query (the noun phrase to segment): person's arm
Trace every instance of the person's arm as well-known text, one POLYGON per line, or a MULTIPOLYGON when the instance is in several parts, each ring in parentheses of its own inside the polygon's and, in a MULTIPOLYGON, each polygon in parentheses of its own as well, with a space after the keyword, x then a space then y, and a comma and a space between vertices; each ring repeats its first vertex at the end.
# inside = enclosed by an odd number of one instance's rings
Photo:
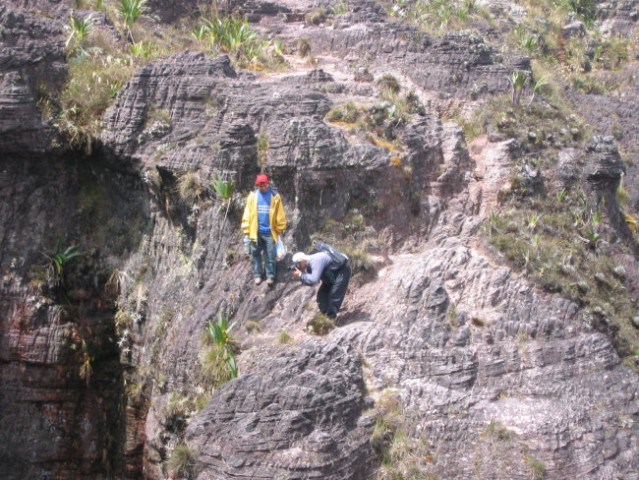
POLYGON ((302 272, 299 278, 301 282, 307 285, 313 285, 318 283, 324 270, 328 265, 331 261, 329 254, 321 253, 310 256, 307 262, 312 273, 302 272))
POLYGON ((249 235, 250 225, 250 220, 251 204, 254 195, 252 191, 247 198, 245 207, 242 219, 241 228, 245 235, 249 235))
POLYGON ((276 206, 275 217, 275 230, 279 236, 286 228, 287 226, 287 221, 281 196, 280 194, 277 194, 278 201, 276 206))

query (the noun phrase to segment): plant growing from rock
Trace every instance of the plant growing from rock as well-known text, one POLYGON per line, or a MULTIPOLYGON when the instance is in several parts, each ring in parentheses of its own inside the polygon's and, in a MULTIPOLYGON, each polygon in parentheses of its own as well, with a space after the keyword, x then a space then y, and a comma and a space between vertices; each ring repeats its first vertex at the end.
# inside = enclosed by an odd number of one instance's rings
POLYGON ((433 460, 428 442, 423 438, 416 438, 409 433, 410 429, 409 420, 402 410, 398 395, 391 390, 385 390, 375 402, 375 424, 371 440, 374 451, 380 460, 381 466, 376 475, 374 480, 399 479, 431 479, 437 478, 425 473, 425 465, 433 460))
POLYGON ((268 157, 269 143, 269 138, 265 132, 260 132, 257 137, 256 145, 257 149, 257 155, 258 163, 262 168, 266 165, 268 157))
POLYGON ((228 380, 237 377, 238 371, 235 357, 235 353, 237 349, 237 345, 229 334, 235 324, 228 325, 229 316, 224 312, 219 312, 217 318, 217 322, 208 321, 207 326, 209 334, 213 340, 216 348, 221 354, 221 358, 225 364, 228 380))
POLYGON ((65 248, 62 247, 60 241, 58 241, 56 251, 51 254, 47 254, 43 252, 43 254, 48 260, 47 269, 49 278, 54 285, 58 286, 64 284, 64 276, 67 265, 74 259, 85 254, 78 250, 76 244, 65 248))
POLYGON ((509 78, 509 81, 511 85, 512 93, 511 97, 511 101, 513 105, 519 105, 522 92, 527 80, 527 76, 525 72, 518 70, 513 72, 509 78))
POLYGON ((565 8, 575 13, 585 24, 590 25, 594 22, 596 18, 596 14, 597 2, 594 0, 562 0, 561 5, 565 8))
POLYGON ((335 326, 334 320, 322 313, 318 311, 313 317, 307 324, 307 330, 311 333, 318 335, 324 335, 330 332, 335 326))
POLYGON ((332 8, 332 13, 336 15, 344 14, 345 13, 351 10, 347 2, 343 0, 338 0, 340 1, 334 2, 336 3, 332 8))
POLYGON ((235 188, 235 184, 232 178, 226 175, 222 174, 216 174, 212 184, 214 190, 217 198, 222 202, 226 202, 226 207, 225 214, 222 226, 223 227, 225 221, 231 204, 233 195, 235 188))
POLYGON ((361 112, 357 105, 354 102, 350 101, 340 105, 336 106, 330 109, 325 118, 329 122, 341 122, 349 124, 354 124, 361 117, 361 112))
POLYGON ((65 43, 65 47, 68 48, 72 43, 83 52, 82 45, 84 41, 89 35, 91 32, 93 24, 93 17, 90 15, 84 18, 79 18, 72 14, 69 25, 65 27, 68 32, 69 30, 69 35, 65 43))
POLYGON ((259 321, 255 320, 249 320, 245 322, 244 326, 245 330, 249 333, 258 333, 261 331, 261 327, 259 321))
POLYGON ((214 18, 204 19, 203 23, 192 31, 195 39, 208 41, 210 47, 229 54, 234 60, 238 61, 253 62, 256 57, 260 56, 266 43, 258 38, 257 34, 251 28, 248 20, 237 16, 215 16, 214 18))
POLYGON ((187 204, 192 204, 200 200, 205 191, 198 173, 194 171, 190 170, 180 175, 177 180, 176 190, 180 198, 187 204))
POLYGON ((304 37, 302 37, 297 40, 296 44, 297 52, 300 57, 305 57, 309 55, 311 51, 311 47, 310 43, 308 39, 304 37))
POLYGON ((277 341, 277 343, 282 344, 288 344, 292 342, 293 340, 291 336, 285 331, 283 331, 278 334, 277 341))
POLYGON ((130 51, 133 56, 145 59, 150 59, 154 57, 156 51, 156 47, 153 43, 144 41, 139 41, 141 42, 130 44, 130 51))
POLYGON ((196 465, 196 456, 185 443, 179 443, 172 451, 166 462, 166 467, 168 472, 172 478, 180 478, 189 479, 194 478, 194 476, 196 465))
POLYGON ((318 8, 310 12, 305 15, 305 21, 306 25, 313 25, 317 26, 325 22, 328 17, 328 13, 326 9, 322 8, 318 8))
POLYGON ((148 0, 119 0, 119 3, 116 8, 117 12, 121 17, 128 33, 129 39, 131 43, 136 43, 132 31, 133 26, 141 16, 145 14, 147 10, 146 4, 148 0))
POLYGON ((545 464, 541 461, 526 455, 524 459, 530 468, 532 477, 535 480, 540 480, 544 478, 546 470, 545 464))
POLYGON ((542 76, 542 77, 535 81, 532 86, 532 94, 528 104, 528 106, 530 106, 534 100, 537 93, 541 91, 541 89, 545 86, 549 84, 548 79, 546 76, 542 76))

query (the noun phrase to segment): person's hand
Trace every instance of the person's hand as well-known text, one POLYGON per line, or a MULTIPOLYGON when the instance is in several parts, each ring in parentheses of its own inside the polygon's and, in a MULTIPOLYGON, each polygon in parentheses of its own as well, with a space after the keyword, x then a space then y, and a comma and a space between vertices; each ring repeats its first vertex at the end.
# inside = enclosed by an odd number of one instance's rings
POLYGON ((293 277, 298 278, 300 277, 302 272, 299 269, 295 268, 292 272, 293 277))

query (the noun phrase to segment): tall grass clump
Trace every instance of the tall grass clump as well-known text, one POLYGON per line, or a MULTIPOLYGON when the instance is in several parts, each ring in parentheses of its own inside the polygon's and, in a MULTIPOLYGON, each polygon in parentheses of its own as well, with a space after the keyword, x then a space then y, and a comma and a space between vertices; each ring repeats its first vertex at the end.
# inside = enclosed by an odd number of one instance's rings
POLYGON ((261 38, 251 26, 248 20, 236 15, 222 16, 216 15, 211 18, 205 18, 200 25, 196 26, 192 32, 194 38, 204 43, 211 49, 220 53, 226 53, 241 67, 258 69, 269 68, 278 68, 285 65, 281 42, 275 41, 269 42, 261 38))

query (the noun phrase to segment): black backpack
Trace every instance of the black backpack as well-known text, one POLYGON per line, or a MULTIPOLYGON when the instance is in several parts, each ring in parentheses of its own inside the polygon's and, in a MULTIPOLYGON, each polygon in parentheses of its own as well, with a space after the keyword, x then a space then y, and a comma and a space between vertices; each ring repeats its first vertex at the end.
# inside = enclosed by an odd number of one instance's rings
POLYGON ((332 257, 332 261, 328 268, 335 271, 345 265, 348 261, 348 256, 342 252, 328 244, 321 241, 315 241, 314 247, 317 252, 324 252, 328 253, 332 257))

